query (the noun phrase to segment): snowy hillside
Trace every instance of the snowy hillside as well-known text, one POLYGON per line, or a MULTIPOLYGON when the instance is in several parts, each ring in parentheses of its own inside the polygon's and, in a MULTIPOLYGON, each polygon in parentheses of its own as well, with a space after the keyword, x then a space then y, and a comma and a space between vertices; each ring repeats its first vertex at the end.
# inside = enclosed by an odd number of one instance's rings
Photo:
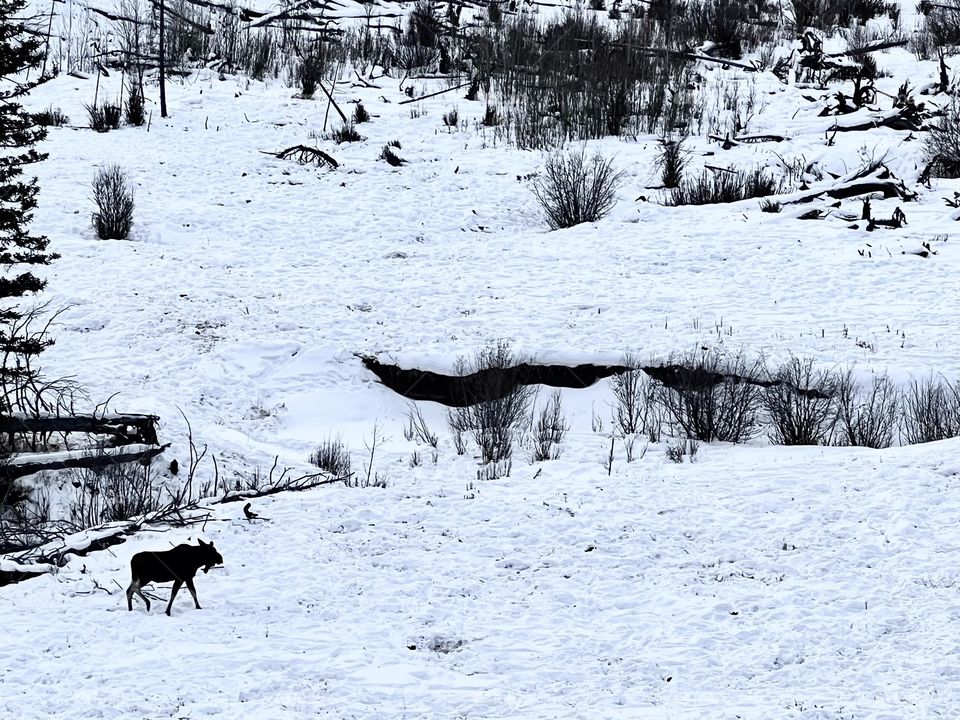
MULTIPOLYGON (((33 225, 62 257, 49 266, 43 300, 62 310, 42 359, 46 375, 73 378, 95 404, 161 417, 162 466, 188 463, 187 417, 197 444, 210 449, 197 480, 242 484, 274 463, 305 473, 317 444, 338 436, 352 454, 354 472, 386 477, 386 488, 332 485, 253 500, 262 520, 246 521, 239 503, 212 506, 203 526, 147 528, 108 550, 72 558, 53 574, 0 588, 0 717, 35 718, 600 718, 833 720, 953 717, 960 706, 958 576, 960 439, 884 449, 774 446, 765 428, 745 444, 701 443, 693 461, 670 462, 671 431, 658 443, 638 438, 632 463, 610 417, 614 399, 608 382, 562 392, 569 432, 559 459, 532 464, 528 440, 516 446, 509 477, 482 479, 475 447, 458 456, 440 403, 418 403, 440 443, 435 452, 403 437, 410 403, 375 380, 359 358, 444 373, 498 341, 538 363, 666 363, 698 349, 763 358, 770 369, 796 356, 827 370, 847 370, 865 386, 885 373, 898 388, 935 375, 960 380, 955 307, 960 293, 960 247, 954 235, 956 179, 917 180, 927 161, 924 133, 883 126, 906 80, 932 119, 951 106, 951 93, 933 91, 941 65, 902 46, 872 52, 880 74, 875 100, 838 121, 833 96, 851 83, 815 87, 797 77, 707 61, 693 63, 701 121, 686 141, 689 174, 714 168, 762 168, 784 181, 780 212, 764 212, 758 197, 727 204, 671 207, 661 182, 659 133, 632 133, 566 145, 608 158, 623 175, 613 210, 603 219, 551 232, 534 192, 550 152, 518 149, 505 129, 482 124, 491 98, 468 101, 453 80, 344 66, 332 95, 345 114, 362 104, 372 117, 356 127, 363 140, 338 144, 328 135, 342 123, 322 92, 305 100, 287 72, 261 80, 198 62, 166 84, 169 118, 161 118, 152 74, 145 85, 149 124, 98 133, 87 127, 86 103, 123 97, 125 74, 63 73, 30 94, 29 109, 60 108, 70 119, 41 145, 50 158, 35 168, 42 194, 33 225), (153 612, 125 607, 131 555, 188 540, 214 540, 225 564, 196 579, 202 612, 182 590, 170 619, 161 613, 170 585, 153 588, 153 612), (135 190, 134 226, 128 240, 99 240, 91 226, 91 182, 100 167, 119 164, 135 190), (790 202, 838 186, 874 164, 904 183, 907 197, 871 197, 872 218, 906 217, 906 224, 867 230, 861 196, 790 202), (275 157, 296 144, 322 149, 340 165, 334 170, 275 157), (725 150, 717 138, 735 112, 748 112, 747 140, 725 150), (876 122, 868 132, 836 131, 838 122, 876 122), (404 164, 394 168, 380 157, 391 141, 404 164)), ((823 51, 842 54, 850 44, 842 32, 828 32, 823 51)), ((785 33, 776 57, 796 57, 801 43, 785 33)), ((908 34, 919 15, 904 3, 899 21, 908 34)), ((885 38, 886 18, 868 24, 885 38)))
POLYGON ((886 718, 950 717, 957 706, 957 573, 952 562, 959 548, 956 465, 932 459, 956 454, 956 441, 919 452, 914 448, 885 451, 708 447, 697 464, 665 465, 659 453, 604 477, 585 444, 575 443, 570 453, 584 459, 547 463, 538 479, 532 467, 467 491, 468 466, 443 464, 400 476, 385 490, 334 489, 276 497, 257 506, 269 521, 247 524, 236 505, 205 526, 226 564, 196 579, 201 612, 182 591, 170 619, 161 613, 165 589, 148 617, 140 603, 128 614, 122 595, 131 554, 186 539, 186 533, 145 533, 110 552, 77 559, 56 575, 4 588, 0 616, 8 633, 0 650, 4 671, 0 713, 19 718, 469 718, 886 718))

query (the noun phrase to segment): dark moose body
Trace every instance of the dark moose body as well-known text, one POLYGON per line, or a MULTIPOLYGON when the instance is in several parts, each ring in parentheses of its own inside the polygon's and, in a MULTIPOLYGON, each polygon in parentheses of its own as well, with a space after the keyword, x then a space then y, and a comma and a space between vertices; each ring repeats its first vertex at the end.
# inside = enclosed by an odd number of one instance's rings
POLYGON ((186 585, 194 600, 197 609, 201 609, 194 585, 193 579, 198 569, 203 568, 205 573, 215 565, 223 563, 223 559, 212 543, 205 543, 201 539, 198 546, 182 544, 170 550, 156 552, 148 551, 135 554, 131 560, 131 570, 132 580, 126 592, 128 604, 128 610, 132 611, 132 601, 134 593, 144 600, 148 613, 150 609, 150 600, 140 591, 143 586, 150 583, 173 582, 172 592, 165 613, 170 616, 173 602, 181 586, 186 585))

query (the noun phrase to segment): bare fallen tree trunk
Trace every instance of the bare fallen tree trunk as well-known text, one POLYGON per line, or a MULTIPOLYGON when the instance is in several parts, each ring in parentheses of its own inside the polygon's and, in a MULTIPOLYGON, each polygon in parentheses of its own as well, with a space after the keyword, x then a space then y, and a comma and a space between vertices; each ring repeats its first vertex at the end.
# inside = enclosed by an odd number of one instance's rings
POLYGON ((0 466, 0 476, 12 480, 46 470, 54 470, 72 468, 82 468, 95 469, 107 467, 118 463, 137 462, 145 463, 166 450, 170 444, 161 446, 129 445, 118 448, 105 448, 92 451, 68 451, 61 453, 31 453, 7 458, 0 466))
POLYGON ((78 432, 111 436, 120 444, 142 443, 156 445, 158 441, 156 425, 160 418, 153 415, 131 414, 116 414, 112 415, 33 416, 0 416, 0 434, 21 433, 35 433, 78 432))

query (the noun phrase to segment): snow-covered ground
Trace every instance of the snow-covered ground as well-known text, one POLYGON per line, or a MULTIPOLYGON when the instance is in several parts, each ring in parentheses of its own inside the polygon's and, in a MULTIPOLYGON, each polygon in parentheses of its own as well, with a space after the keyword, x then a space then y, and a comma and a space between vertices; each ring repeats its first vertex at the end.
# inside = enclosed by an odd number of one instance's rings
MULTIPOLYGON (((353 353, 374 353, 402 364, 449 371, 456 359, 500 338, 541 361, 619 361, 627 349, 654 361, 706 344, 765 353, 773 364, 792 354, 892 373, 899 380, 934 372, 960 376, 951 304, 959 285, 955 247, 948 237, 955 223, 940 196, 952 194, 947 180, 904 207, 909 224, 901 230, 848 230, 840 220, 804 221, 760 212, 757 201, 705 208, 670 208, 636 198, 657 199, 654 137, 590 143, 627 174, 616 209, 602 222, 550 233, 524 176, 542 170, 543 155, 494 144, 491 129, 474 127, 485 105, 466 101, 457 93, 421 102, 428 114, 412 120, 404 95, 385 77, 375 90, 344 83, 339 99, 348 112, 361 99, 374 118, 359 127, 364 143, 318 142, 343 165, 336 171, 307 167, 265 155, 322 134, 326 103, 293 98, 296 89, 201 73, 171 89, 171 118, 154 115, 150 130, 127 128, 100 136, 83 127, 53 129, 46 147, 52 159, 38 168, 43 189, 37 223, 65 259, 52 266, 48 297, 68 307, 46 361, 49 373, 73 375, 97 400, 121 390, 116 407, 155 411, 179 430, 177 405, 204 428, 206 441, 237 443, 251 453, 273 454, 275 445, 302 455, 328 431, 357 436, 399 406, 360 366, 353 353), (90 226, 90 183, 99 166, 118 162, 136 185, 136 224, 129 242, 98 242, 90 226), (376 159, 385 142, 397 139, 408 165, 395 169, 376 159), (456 104, 469 129, 452 133, 442 125, 441 114, 456 104), (911 253, 930 241, 937 255, 924 259, 911 253)), ((748 167, 802 157, 843 175, 856 169, 864 156, 886 157, 902 178, 915 175, 922 144, 884 129, 840 138, 828 148, 822 133, 832 119, 792 120, 808 91, 782 87, 774 77, 743 78, 775 93, 755 129, 797 136, 789 143, 745 145, 727 152, 698 139, 692 161, 748 167)), ((80 126, 96 81, 62 77, 35 93, 38 108, 55 102, 80 126)), ((897 201, 874 202, 875 216, 889 216, 897 201)))
MULTIPOLYGON (((549 233, 526 177, 543 169, 544 154, 517 151, 478 124, 485 106, 454 93, 408 105, 395 80, 339 85, 336 99, 349 113, 359 99, 374 117, 357 128, 367 140, 338 146, 322 138, 327 103, 296 98, 295 88, 202 71, 169 88, 170 119, 160 119, 151 87, 152 124, 99 135, 84 127, 96 80, 61 76, 36 91, 31 107, 60 106, 72 125, 50 130, 34 230, 47 234, 62 258, 50 267, 46 299, 65 308, 43 360, 48 375, 72 375, 96 403, 119 391, 113 409, 159 414, 169 458, 187 459, 184 412, 227 476, 304 462, 317 443, 340 434, 360 466, 376 423, 388 435, 373 464, 389 478, 387 489, 324 488, 260 500, 255 509, 270 520, 247 524, 238 506, 219 506, 202 535, 215 541, 226 565, 197 580, 202 612, 182 593, 171 617, 124 609, 131 555, 186 540, 188 531, 145 532, 108 551, 73 560, 57 574, 0 590, 0 717, 57 718, 721 718, 832 720, 952 717, 959 706, 958 483, 960 440, 884 451, 704 445, 694 464, 670 464, 661 444, 630 465, 619 447, 610 477, 603 465, 610 437, 590 431, 592 415, 609 422, 611 395, 605 386, 563 393, 572 431, 560 461, 528 466, 518 454, 511 478, 478 482, 474 460, 455 455, 436 405, 422 408, 441 438, 438 458, 412 468, 402 430, 407 405, 364 370, 355 354, 441 371, 499 338, 543 362, 618 362, 627 350, 657 362, 702 345, 765 355, 772 365, 793 355, 895 377, 960 376, 955 311, 960 275, 949 180, 914 188, 923 145, 907 133, 882 130, 824 138, 832 119, 816 117, 809 90, 781 85, 773 76, 704 67, 706 93, 738 81, 763 99, 750 131, 785 133, 789 141, 723 150, 701 137, 691 142, 692 162, 744 166, 801 158, 841 175, 881 156, 921 197, 902 207, 910 224, 900 230, 850 230, 840 220, 804 221, 760 212, 756 200, 720 207, 668 208, 657 204, 654 136, 589 143, 626 173, 615 210, 601 222, 549 233), (99 241, 90 227, 90 182, 101 164, 120 164, 136 186, 136 223, 129 241, 99 241), (336 171, 306 167, 264 153, 315 142, 342 163, 336 171), (390 139, 408 164, 396 169, 376 159, 390 139), (466 124, 455 132, 444 127, 440 115, 455 106, 466 124), (934 256, 917 257, 922 242, 931 242, 934 256)), ((936 67, 898 50, 877 54, 886 92, 936 79, 936 67)), ((875 216, 889 216, 897 202, 874 202, 875 216)), ((101 82, 100 94, 119 92, 114 77, 101 82)))
MULTIPOLYGON (((128 614, 121 589, 128 583, 129 559, 136 550, 165 548, 186 538, 186 532, 143 533, 124 545, 71 562, 61 573, 3 589, 0 617, 6 636, 0 648, 0 716, 23 718, 454 718, 873 719, 952 717, 958 706, 960 606, 955 558, 960 548, 956 441, 925 448, 903 448, 881 453, 857 450, 705 447, 699 463, 667 466, 658 452, 605 476, 598 462, 566 460, 516 470, 511 478, 467 487, 468 463, 425 466, 378 491, 337 487, 261 500, 255 507, 269 521, 246 523, 237 504, 224 507, 204 529, 225 558, 225 566, 196 579, 202 612, 181 592, 170 619, 162 614, 165 589, 148 616, 140 603, 128 614)), ((589 457, 584 443, 573 441, 571 454, 589 457)))

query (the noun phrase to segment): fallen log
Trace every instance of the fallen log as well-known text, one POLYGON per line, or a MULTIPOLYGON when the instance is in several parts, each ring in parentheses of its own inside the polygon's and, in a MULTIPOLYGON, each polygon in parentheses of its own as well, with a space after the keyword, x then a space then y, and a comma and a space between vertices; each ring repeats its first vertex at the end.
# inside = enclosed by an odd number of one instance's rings
POLYGON ((909 41, 905 39, 903 40, 896 40, 882 41, 864 46, 834 53, 827 53, 823 55, 826 57, 854 57, 872 52, 898 47, 903 47, 907 45, 909 41))
POLYGON ((145 463, 166 450, 171 445, 153 446, 140 444, 122 446, 118 448, 108 448, 80 451, 68 451, 52 453, 32 453, 15 455, 5 459, 0 466, 0 477, 11 480, 47 470, 77 468, 100 469, 119 463, 134 462, 145 463))
POLYGON ((87 9, 92 12, 100 15, 112 21, 128 23, 132 25, 149 26, 150 22, 146 20, 142 20, 109 12, 106 10, 92 6, 86 6, 87 9))
POLYGON ((17 583, 52 572, 55 568, 50 565, 39 566, 34 564, 22 564, 11 561, 0 559, 0 587, 17 583))
POLYGON ((100 435, 110 435, 120 444, 140 443, 154 445, 158 444, 156 425, 159 420, 158 416, 137 414, 116 414, 112 415, 33 416, 21 415, 8 415, 0 416, 0 434, 31 433, 41 434, 61 432, 65 433, 78 432, 100 435))
POLYGON ((787 196, 779 200, 783 205, 808 203, 825 196, 835 200, 843 200, 862 195, 879 193, 886 199, 895 197, 907 202, 915 199, 918 195, 910 190, 881 163, 873 163, 843 177, 835 184, 807 192, 807 188, 802 192, 787 196))
POLYGON ((809 193, 793 199, 780 201, 784 204, 805 204, 826 196, 835 200, 843 200, 867 194, 881 193, 884 199, 898 198, 907 202, 916 198, 916 194, 906 189, 900 181, 882 181, 876 180, 872 181, 853 182, 809 193))
POLYGON ((231 490, 215 503, 224 504, 268 496, 288 491, 300 491, 347 480, 349 477, 324 478, 320 480, 320 473, 308 476, 284 483, 282 482, 265 488, 242 490, 231 490))
POLYGON ((469 86, 473 83, 471 81, 449 88, 425 95, 411 98, 400 102, 399 105, 415 102, 458 90, 469 86))
POLYGON ((227 14, 237 15, 241 21, 248 22, 258 18, 263 17, 266 13, 243 7, 239 7, 233 4, 213 2, 209 0, 184 0, 189 4, 201 7, 220 10, 227 14))
POLYGON ((165 3, 161 4, 161 0, 150 0, 153 6, 159 12, 162 7, 165 14, 173 17, 191 27, 207 35, 214 35, 214 30, 210 26, 199 23, 177 11, 171 8, 169 3, 165 3))
POLYGON ((111 524, 105 527, 85 530, 69 535, 61 536, 50 542, 0 558, 0 587, 54 572, 68 561, 67 555, 85 556, 90 553, 100 551, 125 542, 126 537, 140 531, 145 525, 156 524, 185 525, 205 522, 209 517, 209 511, 202 510, 195 501, 179 508, 171 503, 138 519, 111 524))
POLYGON ((910 119, 901 115, 866 121, 855 124, 835 124, 827 130, 835 132, 839 131, 843 132, 864 131, 874 129, 881 126, 900 131, 918 132, 922 130, 922 125, 917 123, 910 119))

